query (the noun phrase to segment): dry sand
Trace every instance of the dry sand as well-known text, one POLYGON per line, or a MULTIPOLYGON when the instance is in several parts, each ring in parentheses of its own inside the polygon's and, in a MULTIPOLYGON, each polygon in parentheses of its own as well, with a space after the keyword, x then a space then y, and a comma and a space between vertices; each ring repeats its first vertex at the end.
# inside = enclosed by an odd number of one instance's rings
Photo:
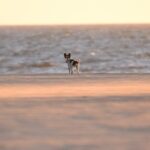
POLYGON ((143 74, 139 75, 133 74, 134 75, 126 74, 123 75, 119 74, 86 74, 69 76, 64 74, 58 74, 54 75, 40 75, 0 76, 0 150, 101 150, 150 150, 150 75, 143 74))

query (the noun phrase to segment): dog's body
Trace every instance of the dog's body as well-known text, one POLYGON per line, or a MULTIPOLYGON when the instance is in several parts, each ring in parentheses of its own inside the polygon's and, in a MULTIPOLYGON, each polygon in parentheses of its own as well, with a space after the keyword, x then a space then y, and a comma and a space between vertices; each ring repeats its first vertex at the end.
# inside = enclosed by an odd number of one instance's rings
POLYGON ((69 74, 73 74, 74 73, 73 69, 76 68, 78 75, 79 73, 79 66, 80 62, 77 60, 71 59, 71 53, 65 54, 67 53, 64 53, 64 57, 66 60, 66 62, 68 65, 69 74))

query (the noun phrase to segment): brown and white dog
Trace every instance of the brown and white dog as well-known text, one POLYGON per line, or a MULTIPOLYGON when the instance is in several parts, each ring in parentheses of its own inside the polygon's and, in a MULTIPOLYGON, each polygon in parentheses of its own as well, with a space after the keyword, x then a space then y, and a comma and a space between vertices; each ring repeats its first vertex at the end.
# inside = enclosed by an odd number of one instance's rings
POLYGON ((66 54, 68 53, 64 53, 64 57, 66 61, 66 62, 68 65, 69 74, 73 74, 74 72, 74 70, 72 69, 76 68, 78 75, 79 73, 79 64, 80 64, 79 60, 77 60, 71 59, 71 53, 66 54))

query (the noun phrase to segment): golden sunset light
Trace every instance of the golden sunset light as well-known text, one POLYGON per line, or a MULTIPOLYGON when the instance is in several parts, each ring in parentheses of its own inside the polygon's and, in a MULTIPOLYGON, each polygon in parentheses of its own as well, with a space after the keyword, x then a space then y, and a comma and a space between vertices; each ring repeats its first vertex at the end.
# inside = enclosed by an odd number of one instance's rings
POLYGON ((29 24, 85 24, 90 24, 111 23, 150 23, 150 10, 149 8, 150 4, 150 0, 0 0, 0 25, 29 24))
POLYGON ((70 150, 80 150, 84 149, 99 150, 126 150, 130 149, 143 150, 147 150, 150 145, 148 141, 150 138, 150 0, 0 0, 0 150, 37 150, 46 149, 59 150, 63 149, 70 150))

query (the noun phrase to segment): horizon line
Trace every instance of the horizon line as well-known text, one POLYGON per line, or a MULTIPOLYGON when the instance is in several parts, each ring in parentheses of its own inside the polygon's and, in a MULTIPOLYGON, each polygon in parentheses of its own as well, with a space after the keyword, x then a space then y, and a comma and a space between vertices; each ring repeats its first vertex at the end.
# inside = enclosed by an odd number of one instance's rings
POLYGON ((73 23, 67 24, 69 23, 64 24, 66 23, 62 24, 58 24, 60 23, 54 24, 0 24, 0 26, 92 26, 107 25, 150 25, 150 21, 149 23, 147 22, 143 23, 145 22, 141 23, 136 22, 138 23, 132 23, 128 22, 130 23, 80 23, 82 24, 78 23, 73 23))

